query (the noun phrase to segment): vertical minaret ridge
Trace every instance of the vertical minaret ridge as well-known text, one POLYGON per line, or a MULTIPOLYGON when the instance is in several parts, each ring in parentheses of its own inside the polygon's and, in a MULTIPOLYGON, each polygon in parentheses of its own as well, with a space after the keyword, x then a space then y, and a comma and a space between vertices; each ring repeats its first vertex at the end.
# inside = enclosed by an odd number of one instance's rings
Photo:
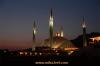
POLYGON ((53 40, 53 18, 52 9, 51 9, 49 22, 50 34, 50 48, 52 48, 53 40))
POLYGON ((33 29, 33 40, 32 51, 36 50, 35 49, 36 39, 35 34, 36 36, 36 25, 34 20, 33 29))
POLYGON ((83 16, 83 21, 82 25, 83 31, 83 47, 86 47, 87 46, 87 42, 86 31, 86 26, 85 21, 83 16))
POLYGON ((64 37, 63 27, 61 25, 60 32, 61 37, 64 37))

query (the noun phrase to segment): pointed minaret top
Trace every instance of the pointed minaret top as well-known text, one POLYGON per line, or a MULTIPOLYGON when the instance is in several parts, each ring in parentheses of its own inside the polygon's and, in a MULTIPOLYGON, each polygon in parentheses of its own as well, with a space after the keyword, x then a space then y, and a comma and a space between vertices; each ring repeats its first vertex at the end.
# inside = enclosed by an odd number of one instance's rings
POLYGON ((35 19, 34 22, 33 26, 36 27, 35 23, 35 19))
POLYGON ((53 16, 52 11, 52 7, 51 10, 50 14, 52 15, 49 16, 53 16))
POLYGON ((83 16, 83 23, 85 20, 85 16, 83 16))
POLYGON ((35 20, 34 19, 33 28, 33 33, 36 34, 37 33, 36 28, 35 20))

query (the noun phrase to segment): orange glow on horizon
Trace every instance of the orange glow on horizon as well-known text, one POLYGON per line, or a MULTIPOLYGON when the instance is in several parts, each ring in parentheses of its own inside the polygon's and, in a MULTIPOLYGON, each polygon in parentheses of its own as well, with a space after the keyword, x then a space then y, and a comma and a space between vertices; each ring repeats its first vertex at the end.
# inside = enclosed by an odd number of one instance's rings
POLYGON ((90 38, 91 39, 94 41, 95 40, 100 40, 100 36, 96 37, 90 38))
POLYGON ((63 50, 78 50, 78 48, 66 48, 63 50))
POLYGON ((98 37, 89 38, 93 41, 89 43, 94 43, 92 44, 99 42, 100 42, 100 36, 96 36, 98 37))

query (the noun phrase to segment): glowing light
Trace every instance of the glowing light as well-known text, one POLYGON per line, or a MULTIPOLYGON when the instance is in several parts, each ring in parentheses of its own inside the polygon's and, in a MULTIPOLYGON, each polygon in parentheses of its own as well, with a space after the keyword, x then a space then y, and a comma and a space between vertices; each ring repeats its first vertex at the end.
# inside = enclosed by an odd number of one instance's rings
POLYGON ((53 48, 56 48, 60 47, 61 43, 55 45, 53 45, 53 48))
POLYGON ((21 52, 20 51, 20 55, 23 55, 25 53, 21 52))
POLYGON ((53 22, 50 22, 50 26, 53 26, 53 22))
POLYGON ((50 16, 50 19, 49 26, 52 26, 53 28, 53 17, 50 16))
POLYGON ((97 37, 91 38, 89 39, 92 39, 93 41, 96 40, 100 40, 100 36, 97 37))
POLYGON ((37 55, 37 52, 35 52, 35 55, 37 55))
POLYGON ((70 55, 75 51, 69 51, 68 55, 70 55))
POLYGON ((36 30, 34 28, 34 34, 36 34, 36 30))
POLYGON ((29 53, 25 52, 25 56, 26 55, 29 53))
POLYGON ((32 52, 30 52, 30 57, 32 54, 32 52))
POLYGON ((61 33, 57 32, 56 35, 57 37, 61 37, 61 33))
POLYGON ((62 31, 61 33, 61 37, 64 37, 64 35, 62 31))
POLYGON ((66 48, 63 50, 77 50, 79 48, 66 48))
POLYGON ((42 55, 42 53, 39 53, 39 55, 42 55))
POLYGON ((84 24, 81 26, 84 28, 86 28, 86 25, 84 24))
POLYGON ((38 33, 37 32, 35 26, 33 29, 34 34, 38 33))
POLYGON ((96 37, 95 36, 96 40, 100 40, 100 36, 96 37))
POLYGON ((58 37, 63 37, 64 36, 63 32, 57 32, 56 35, 58 37))
POLYGON ((58 33, 58 37, 60 37, 60 33, 58 33))
POLYGON ((89 38, 92 39, 93 43, 95 39, 95 38, 89 38))
POLYGON ((98 37, 89 38, 93 41, 89 43, 93 43, 94 45, 95 41, 100 42, 100 36, 96 36, 98 37))

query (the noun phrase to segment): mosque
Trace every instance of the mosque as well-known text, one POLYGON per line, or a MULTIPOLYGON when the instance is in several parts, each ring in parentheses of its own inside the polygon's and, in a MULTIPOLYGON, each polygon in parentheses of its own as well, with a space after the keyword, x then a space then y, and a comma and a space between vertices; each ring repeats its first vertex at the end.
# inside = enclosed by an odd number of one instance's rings
MULTIPOLYGON (((53 49, 57 49, 60 48, 58 49, 69 50, 74 50, 79 49, 75 46, 74 45, 71 41, 64 37, 64 34, 63 27, 61 27, 60 31, 55 33, 55 36, 54 33, 54 19, 52 10, 52 8, 50 12, 49 25, 49 37, 44 40, 44 45, 45 47, 49 47, 53 49)), ((83 42, 84 44, 82 45, 87 46, 86 35, 85 37, 86 33, 86 26, 84 20, 83 18, 83 24, 82 25, 84 38, 83 36, 83 42)), ((36 31, 36 26, 34 21, 33 30, 33 44, 32 50, 35 50, 33 49, 37 47, 33 45, 35 44, 36 44, 36 37, 35 39, 36 31)))

